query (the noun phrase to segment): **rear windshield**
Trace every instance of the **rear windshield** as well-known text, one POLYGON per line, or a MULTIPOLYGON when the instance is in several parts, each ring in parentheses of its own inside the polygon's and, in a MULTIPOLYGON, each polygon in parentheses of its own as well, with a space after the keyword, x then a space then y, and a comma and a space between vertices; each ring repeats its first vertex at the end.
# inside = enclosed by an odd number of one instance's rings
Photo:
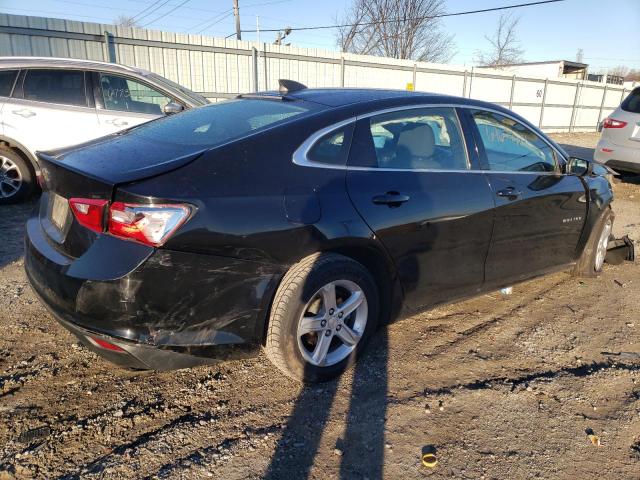
POLYGON ((206 147, 214 147, 230 141, 281 123, 285 122, 294 117, 298 117, 307 113, 313 108, 317 108, 315 104, 311 104, 304 102, 285 102, 277 100, 243 99, 237 99, 188 110, 184 112, 144 124, 131 130, 128 134, 142 137, 155 142, 206 147))
POLYGON ((622 103, 621 106, 622 109, 628 112, 635 113, 640 113, 640 88, 637 88, 631 92, 625 99, 622 103))

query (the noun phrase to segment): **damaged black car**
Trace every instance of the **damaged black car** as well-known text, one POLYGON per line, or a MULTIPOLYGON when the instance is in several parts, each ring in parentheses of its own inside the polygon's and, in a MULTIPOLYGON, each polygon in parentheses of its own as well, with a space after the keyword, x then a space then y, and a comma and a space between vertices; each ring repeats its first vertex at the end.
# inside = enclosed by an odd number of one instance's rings
POLYGON ((308 89, 294 82, 282 81, 280 91, 251 94, 177 114, 71 148, 39 153, 42 194, 39 213, 27 221, 25 268, 32 286, 51 313, 89 348, 118 365, 139 369, 173 369, 253 355, 263 348, 276 366, 292 378, 312 382, 335 378, 357 358, 378 326, 417 310, 490 291, 557 270, 572 269, 578 275, 595 276, 602 268, 612 228, 612 192, 605 166, 571 157, 528 121, 501 106, 465 98, 414 92, 361 89, 308 89))

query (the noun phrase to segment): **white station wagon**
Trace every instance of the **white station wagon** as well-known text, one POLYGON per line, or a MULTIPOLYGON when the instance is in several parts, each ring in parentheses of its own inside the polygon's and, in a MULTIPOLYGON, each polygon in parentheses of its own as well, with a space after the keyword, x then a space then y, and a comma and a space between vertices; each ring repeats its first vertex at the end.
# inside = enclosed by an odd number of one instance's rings
POLYGON ((70 146, 113 133, 168 114, 207 104, 207 99, 157 74, 141 69, 116 64, 72 59, 25 57, 0 57, 0 204, 12 203, 27 199, 37 188, 36 176, 39 172, 35 152, 70 146))

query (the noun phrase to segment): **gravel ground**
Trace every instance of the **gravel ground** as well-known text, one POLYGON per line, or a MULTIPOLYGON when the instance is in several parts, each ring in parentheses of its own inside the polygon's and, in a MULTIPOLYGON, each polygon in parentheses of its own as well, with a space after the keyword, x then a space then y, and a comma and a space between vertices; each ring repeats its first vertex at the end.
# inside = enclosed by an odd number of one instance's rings
MULTIPOLYGON (((607 267, 598 279, 577 279, 563 272, 516 286, 511 296, 492 294, 438 308, 396 323, 378 333, 363 360, 340 380, 306 389, 280 375, 263 356, 251 360, 165 373, 125 371, 106 363, 82 347, 46 313, 29 288, 23 270, 21 235, 24 223, 34 204, 0 208, 0 332, 0 478, 222 478, 226 479, 279 478, 382 478, 598 478, 640 479, 640 358, 632 355, 608 356, 601 352, 640 352, 640 269, 631 263, 607 267), (424 448, 435 450, 439 463, 433 470, 421 466, 420 455, 424 448), (590 429, 601 439, 599 448, 590 442, 586 430, 590 429)), ((640 239, 640 187, 628 178, 615 182, 616 233, 640 239)), ((558 140, 583 156, 588 156, 597 138, 594 134, 558 135, 558 140)))

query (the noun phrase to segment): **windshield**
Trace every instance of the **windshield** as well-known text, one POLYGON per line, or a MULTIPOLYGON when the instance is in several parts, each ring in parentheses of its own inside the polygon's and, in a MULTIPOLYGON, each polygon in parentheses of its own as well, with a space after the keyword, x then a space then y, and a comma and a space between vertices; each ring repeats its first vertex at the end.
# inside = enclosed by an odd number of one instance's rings
POLYGON ((235 99, 189 110, 141 125, 129 131, 129 134, 160 143, 197 146, 210 148, 287 121, 292 118, 306 114, 319 106, 305 102, 285 102, 277 100, 247 99, 235 99))
POLYGON ((188 97, 194 104, 194 106, 198 106, 205 105, 211 103, 206 98, 176 83, 166 78, 161 76, 154 73, 149 74, 149 76, 154 81, 159 84, 163 85, 168 88, 179 91, 184 96, 188 97))

